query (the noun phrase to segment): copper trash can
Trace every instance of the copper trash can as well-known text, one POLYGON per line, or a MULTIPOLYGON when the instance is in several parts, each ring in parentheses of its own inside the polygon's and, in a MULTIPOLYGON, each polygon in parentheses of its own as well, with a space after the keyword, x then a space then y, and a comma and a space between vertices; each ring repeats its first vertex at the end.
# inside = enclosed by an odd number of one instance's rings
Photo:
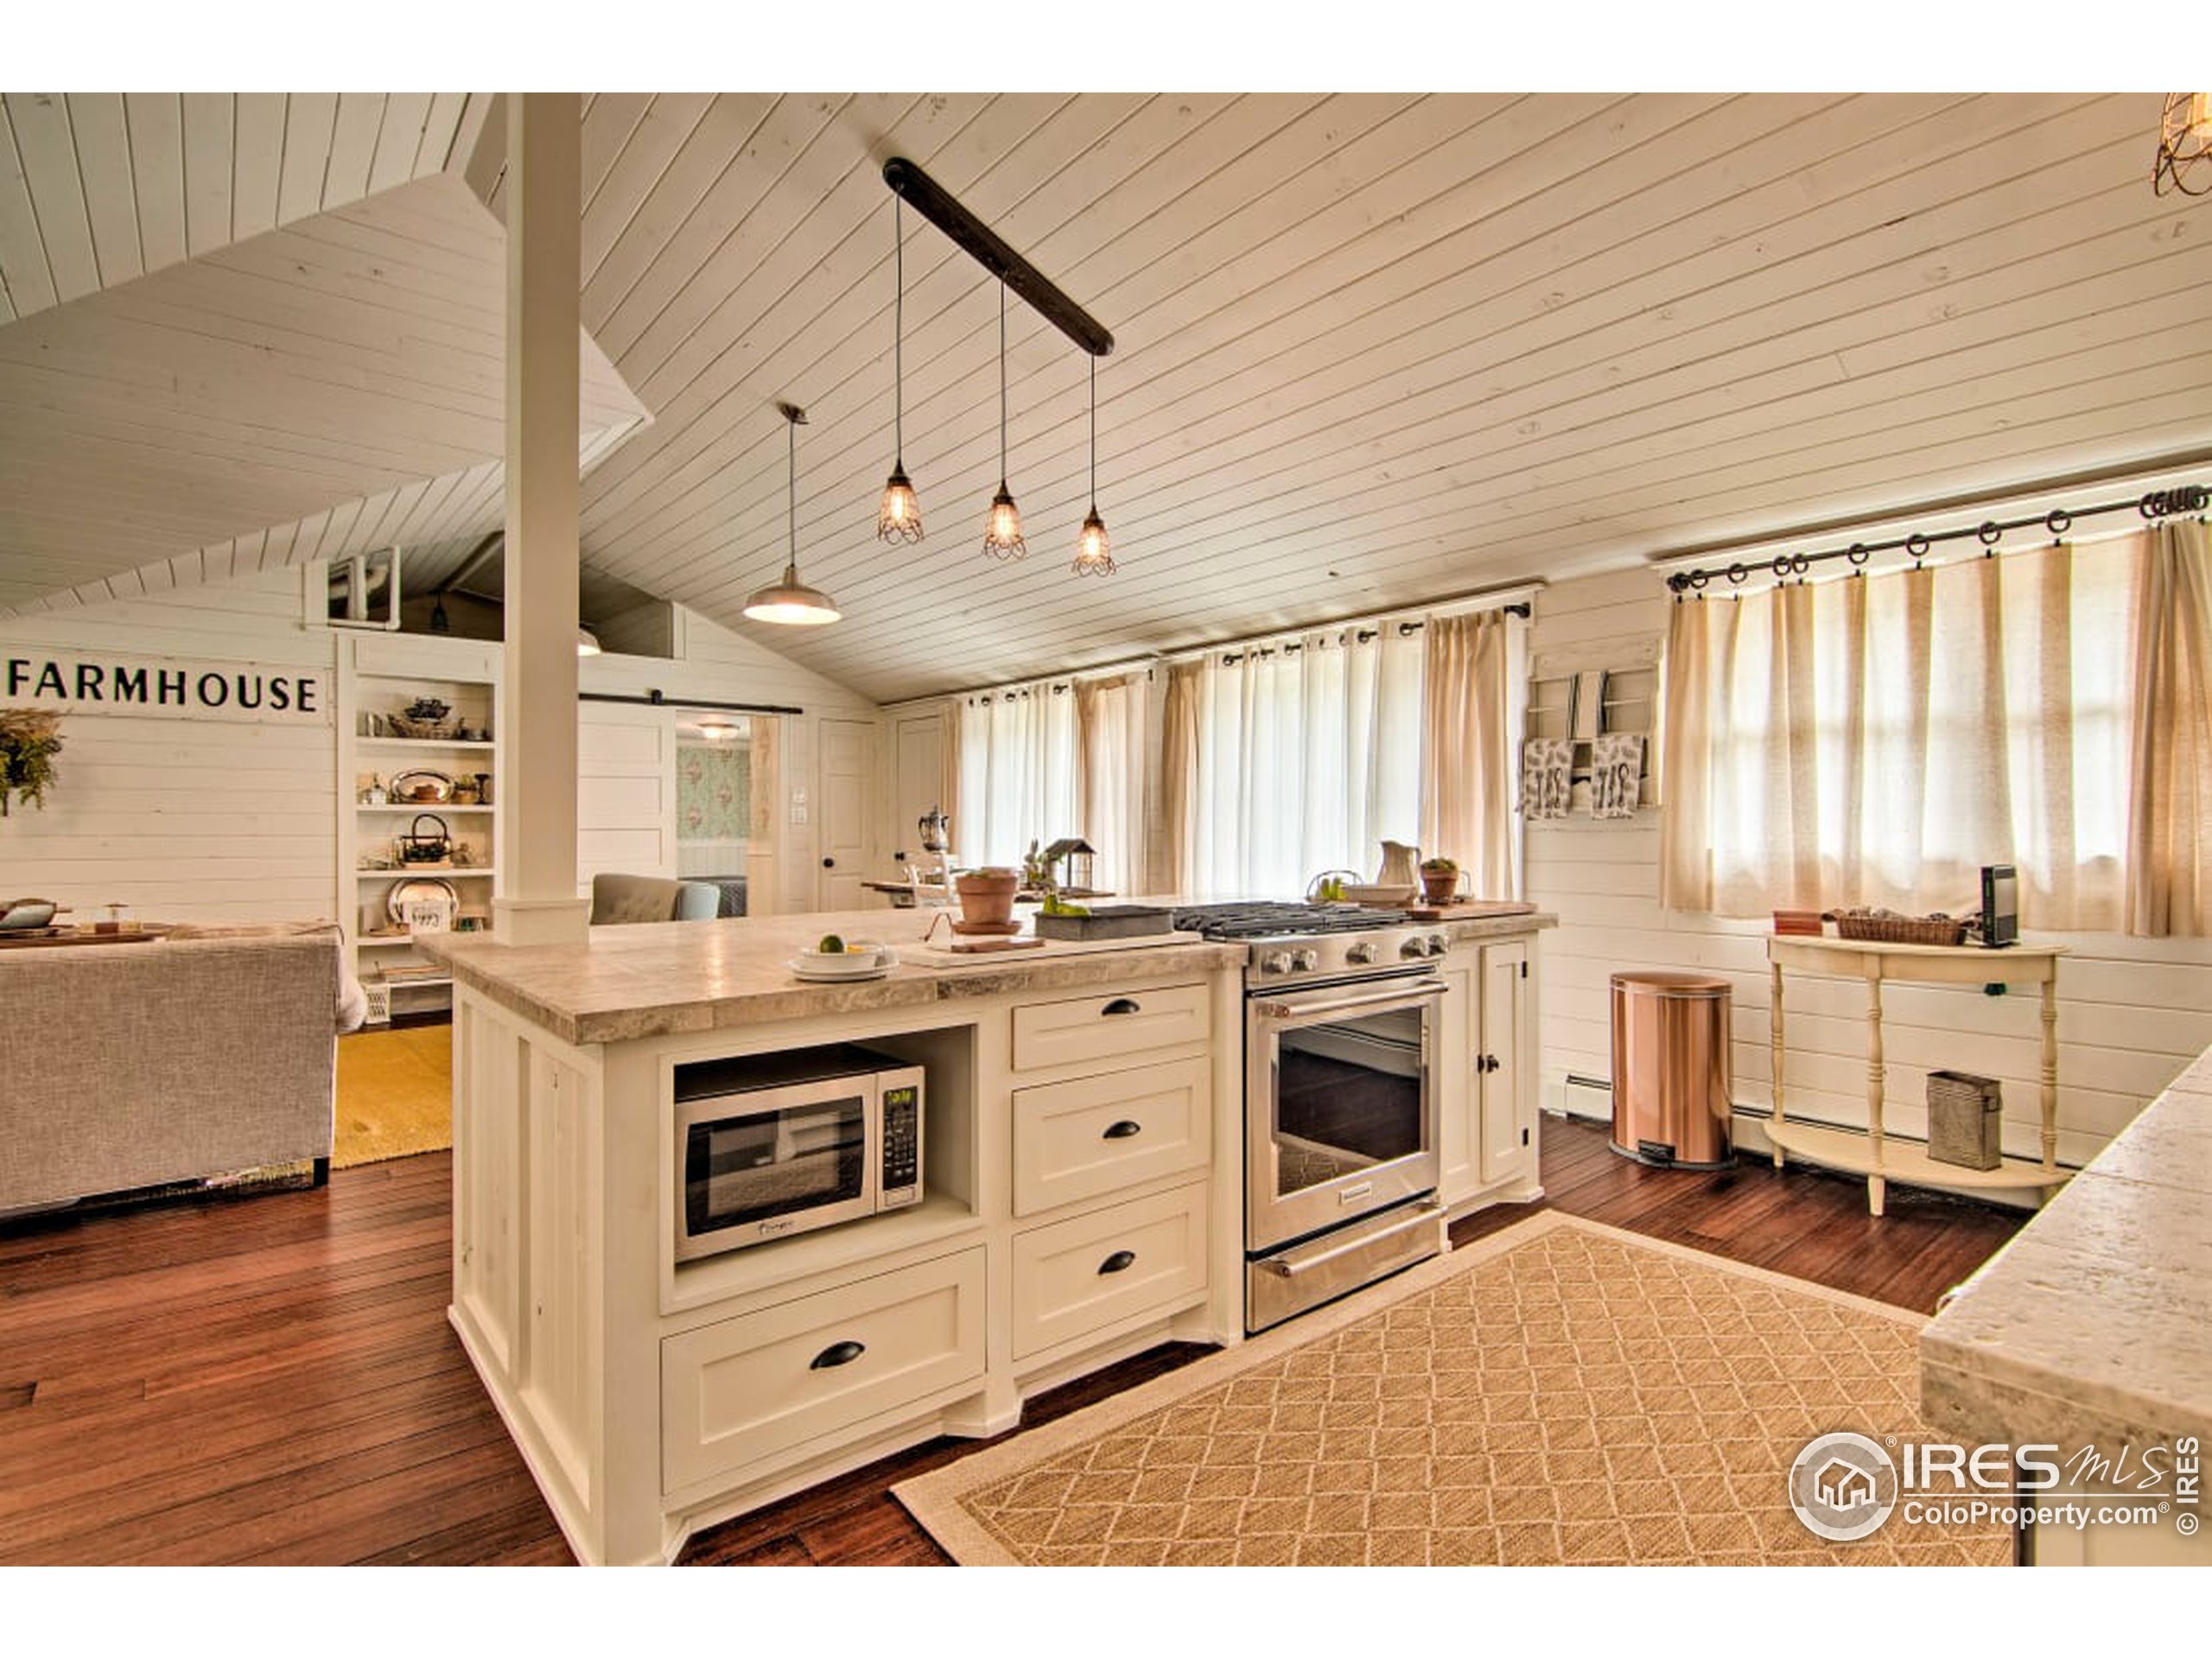
POLYGON ((1724 1168, 1732 1161, 1731 1033, 1731 982, 1724 978, 1688 973, 1653 971, 1611 975, 1612 1096, 1611 1143, 1614 1151, 1650 1166, 1694 1169, 1724 1168))

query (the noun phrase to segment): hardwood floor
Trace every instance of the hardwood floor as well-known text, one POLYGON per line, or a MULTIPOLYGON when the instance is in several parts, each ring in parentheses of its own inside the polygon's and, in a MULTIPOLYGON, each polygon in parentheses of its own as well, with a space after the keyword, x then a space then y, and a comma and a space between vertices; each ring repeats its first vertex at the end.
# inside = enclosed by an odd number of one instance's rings
MULTIPOLYGON (((449 1154, 434 1154, 334 1173, 327 1188, 193 1199, 0 1225, 0 1563, 551 1563, 570 1554, 442 1317, 449 1287, 449 1154)), ((1548 1206, 1923 1312, 2012 1234, 2024 1215, 1893 1187, 1885 1219, 1866 1215, 1863 1183, 1751 1164, 1709 1173, 1650 1171, 1611 1154, 1601 1128, 1547 1119, 1542 1163, 1548 1206)), ((684 1552, 687 1563, 925 1563, 945 1559, 887 1494, 890 1484, 961 1457, 975 1443, 939 1439, 700 1535, 684 1552)), ((1030 1402, 1024 1428, 1033 1427, 1211 1351, 1177 1344, 1030 1402)), ((1462 1243, 1530 1213, 1512 1206, 1471 1217, 1453 1230, 1462 1243)))

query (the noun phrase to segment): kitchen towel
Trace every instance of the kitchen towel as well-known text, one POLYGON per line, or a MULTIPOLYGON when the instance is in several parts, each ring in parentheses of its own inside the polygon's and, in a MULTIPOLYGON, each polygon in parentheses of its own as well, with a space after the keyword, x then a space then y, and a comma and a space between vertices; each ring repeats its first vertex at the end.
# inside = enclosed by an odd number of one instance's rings
POLYGON ((1570 768, 1573 745, 1570 740, 1556 738, 1529 738, 1523 742, 1521 810, 1526 820, 1562 819, 1567 815, 1570 788, 1570 768))
POLYGON ((1593 741, 1590 803, 1591 816, 1599 818, 1624 818, 1632 817, 1638 801, 1643 741, 1642 734, 1616 733, 1600 736, 1593 741))

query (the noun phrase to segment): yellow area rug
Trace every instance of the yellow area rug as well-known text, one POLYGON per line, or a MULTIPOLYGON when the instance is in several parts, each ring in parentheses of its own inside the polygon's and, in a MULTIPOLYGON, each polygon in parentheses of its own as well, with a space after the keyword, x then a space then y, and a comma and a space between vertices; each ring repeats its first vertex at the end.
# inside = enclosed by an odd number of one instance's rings
POLYGON ((1861 1541, 1832 1544, 1806 1529, 1789 1503, 1789 1469, 1808 1440, 1831 1431, 1934 1439, 1917 1417, 1916 1314, 1549 1211, 1318 1313, 893 1490, 921 1525, 962 1564, 2005 1564, 2012 1557, 2007 1529, 1909 1524, 1905 1505, 1861 1541))
POLYGON ((451 1147, 451 1026, 442 1024, 352 1033, 338 1039, 334 1167, 344 1168, 451 1147))

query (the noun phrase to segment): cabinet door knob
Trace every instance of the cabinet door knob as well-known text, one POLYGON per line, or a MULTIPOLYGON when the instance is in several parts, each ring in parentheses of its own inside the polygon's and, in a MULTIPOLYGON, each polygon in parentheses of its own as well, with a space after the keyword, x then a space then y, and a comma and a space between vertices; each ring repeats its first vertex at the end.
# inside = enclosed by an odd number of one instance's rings
POLYGON ((1103 1015, 1110 1016, 1134 1014, 1141 1012, 1141 1006, 1134 998, 1118 997, 1105 1004, 1101 1011, 1103 1015))
POLYGON ((1109 1140, 1128 1138, 1140 1134, 1141 1127, 1138 1122, 1129 1120, 1120 1120, 1108 1126, 1103 1132, 1102 1138, 1109 1140))
POLYGON ((1101 1275, 1122 1273, 1133 1266, 1136 1259, 1135 1253, 1122 1249, 1109 1255, 1100 1265, 1097 1270, 1101 1275))
POLYGON ((822 867, 825 868, 834 868, 836 861, 834 857, 826 856, 822 859, 822 867))
POLYGON ((861 1357, 866 1351, 865 1345, 858 1341, 846 1340, 833 1344, 818 1354, 810 1363, 810 1369, 817 1370, 836 1368, 849 1363, 861 1357))

